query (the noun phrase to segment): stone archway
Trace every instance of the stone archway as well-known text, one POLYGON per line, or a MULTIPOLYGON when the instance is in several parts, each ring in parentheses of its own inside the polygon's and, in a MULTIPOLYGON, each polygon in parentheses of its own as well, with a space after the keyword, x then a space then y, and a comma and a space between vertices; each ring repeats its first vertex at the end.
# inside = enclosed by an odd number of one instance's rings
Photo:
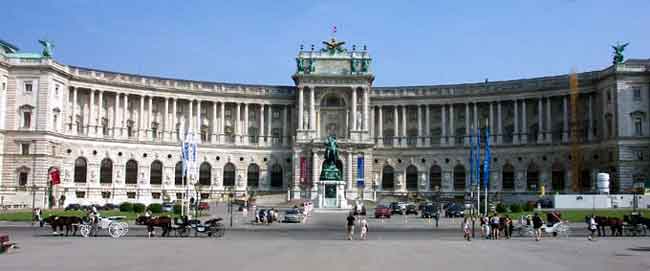
POLYGON ((347 104, 344 98, 339 94, 335 92, 325 92, 320 100, 319 115, 320 138, 324 138, 330 135, 334 135, 338 138, 347 138, 347 133, 348 129, 346 120, 347 116, 347 104))

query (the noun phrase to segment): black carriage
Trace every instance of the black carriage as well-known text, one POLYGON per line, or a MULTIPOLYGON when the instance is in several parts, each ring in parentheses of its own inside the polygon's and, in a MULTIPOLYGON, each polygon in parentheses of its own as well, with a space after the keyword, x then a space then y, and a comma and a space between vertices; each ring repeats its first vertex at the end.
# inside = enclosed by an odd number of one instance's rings
POLYGON ((190 232, 194 232, 194 236, 197 237, 199 234, 206 235, 209 237, 213 237, 218 238, 223 237, 225 233, 225 226, 220 222, 223 218, 216 218, 207 220, 203 223, 197 219, 188 220, 187 218, 180 218, 176 217, 171 229, 174 231, 176 237, 185 237, 189 236, 190 232))

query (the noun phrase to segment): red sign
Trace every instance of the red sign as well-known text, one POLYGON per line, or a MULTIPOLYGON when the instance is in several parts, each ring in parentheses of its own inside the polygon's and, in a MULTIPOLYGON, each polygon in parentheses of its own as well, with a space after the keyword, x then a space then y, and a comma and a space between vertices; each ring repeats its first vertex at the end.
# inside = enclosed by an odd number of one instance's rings
POLYGON ((50 175, 51 185, 55 185, 60 184, 60 173, 58 169, 54 169, 50 171, 50 175))
POLYGON ((305 183, 307 178, 307 162, 305 157, 301 157, 300 160, 300 181, 301 183, 305 183))

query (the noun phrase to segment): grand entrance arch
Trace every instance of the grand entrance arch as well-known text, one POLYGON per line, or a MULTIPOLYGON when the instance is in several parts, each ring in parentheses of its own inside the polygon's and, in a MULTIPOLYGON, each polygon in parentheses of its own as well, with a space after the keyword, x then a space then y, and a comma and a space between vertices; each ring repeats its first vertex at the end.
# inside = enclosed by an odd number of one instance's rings
POLYGON ((350 109, 346 107, 345 99, 334 92, 326 92, 321 100, 319 111, 318 123, 320 127, 320 138, 325 138, 330 135, 336 136, 339 139, 347 138, 347 111, 350 109))

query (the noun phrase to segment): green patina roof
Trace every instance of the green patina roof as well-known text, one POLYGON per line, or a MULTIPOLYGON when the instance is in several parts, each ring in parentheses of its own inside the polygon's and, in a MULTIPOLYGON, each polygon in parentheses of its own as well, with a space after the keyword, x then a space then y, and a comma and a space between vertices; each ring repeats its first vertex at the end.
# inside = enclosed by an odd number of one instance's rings
POLYGON ((11 54, 6 54, 7 57, 20 58, 29 58, 33 59, 38 58, 38 59, 43 58, 43 55, 38 53, 9 53, 11 54))

